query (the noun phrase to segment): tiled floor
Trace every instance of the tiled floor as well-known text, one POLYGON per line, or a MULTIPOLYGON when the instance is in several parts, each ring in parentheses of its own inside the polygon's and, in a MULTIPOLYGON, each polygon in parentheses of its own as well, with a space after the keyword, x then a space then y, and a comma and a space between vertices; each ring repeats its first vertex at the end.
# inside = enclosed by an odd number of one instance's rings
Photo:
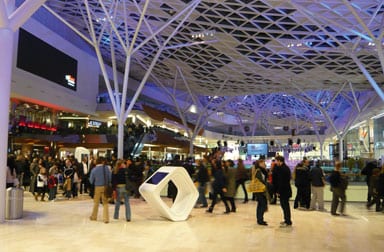
MULTIPOLYGON (((279 205, 270 205, 269 210, 265 215, 265 219, 270 225, 266 227, 257 225, 255 218, 256 203, 252 201, 247 204, 237 201, 237 212, 227 215, 223 214, 223 205, 219 203, 212 214, 205 213, 205 209, 193 209, 190 218, 183 222, 172 222, 160 217, 149 207, 147 203, 139 199, 131 199, 132 217, 132 222, 125 222, 122 208, 119 220, 110 219, 110 224, 105 224, 100 220, 102 208, 99 209, 99 220, 95 222, 89 220, 92 204, 91 199, 87 196, 82 196, 78 199, 72 200, 58 200, 54 202, 36 202, 30 193, 25 192, 23 218, 18 220, 8 220, 0 225, 0 252, 9 251, 15 252, 24 251, 96 252, 101 251, 242 251, 347 251, 384 251, 384 213, 377 213, 373 210, 367 210, 362 203, 347 203, 347 217, 332 217, 329 212, 292 210, 293 224, 292 228, 279 228, 279 223, 282 219, 282 212, 279 205)), ((112 218, 114 205, 110 205, 109 211, 112 218)), ((330 208, 328 201, 325 207, 330 208)))

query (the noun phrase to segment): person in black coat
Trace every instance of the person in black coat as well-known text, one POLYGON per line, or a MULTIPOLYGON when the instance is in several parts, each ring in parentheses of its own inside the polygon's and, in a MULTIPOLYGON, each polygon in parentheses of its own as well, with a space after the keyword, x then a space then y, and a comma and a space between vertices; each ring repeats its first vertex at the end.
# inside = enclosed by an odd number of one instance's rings
POLYGON ((144 165, 142 161, 138 158, 136 158, 135 162, 132 162, 128 169, 129 169, 130 178, 129 178, 132 183, 133 187, 134 198, 140 198, 140 195, 139 188, 143 181, 143 177, 144 165))
POLYGON ((206 194, 207 184, 209 181, 209 177, 208 170, 206 166, 203 161, 204 160, 198 160, 197 163, 198 163, 197 167, 198 171, 197 173, 196 182, 198 182, 198 188, 199 196, 197 202, 198 206, 206 208, 208 205, 205 195, 206 194))
POLYGON ((379 210, 384 211, 384 179, 384 164, 381 168, 381 172, 379 176, 378 183, 378 189, 379 203, 380 207, 379 210))
POLYGON ((381 171, 379 168, 375 168, 374 170, 373 168, 371 179, 370 177, 369 192, 372 197, 372 201, 367 204, 367 208, 370 209, 371 206, 375 204, 376 204, 376 212, 380 212, 381 211, 381 207, 380 184, 380 175, 381 171))
POLYGON ((212 197, 212 201, 210 206, 207 210, 207 212, 212 213, 217 201, 217 196, 219 195, 225 206, 226 210, 227 211, 223 212, 227 214, 230 213, 230 209, 225 197, 224 193, 227 192, 227 182, 221 165, 220 162, 217 162, 217 167, 212 171, 214 179, 212 186, 213 192, 212 197))
POLYGON ((368 162, 364 168, 362 169, 361 174, 366 176, 366 182, 368 187, 367 200, 367 205, 371 204, 372 196, 369 190, 370 178, 371 178, 373 169, 377 167, 377 161, 370 161, 372 162, 368 162))
POLYGON ((346 197, 347 179, 341 172, 342 163, 338 160, 335 164, 335 168, 332 172, 329 178, 329 181, 331 186, 332 196, 331 211, 331 215, 337 216, 340 215, 336 212, 340 201, 340 214, 345 215, 344 214, 345 207, 346 201, 346 197))
POLYGON ((310 192, 311 194, 310 185, 309 169, 308 165, 309 161, 306 159, 296 165, 294 172, 294 175, 295 185, 297 189, 297 192, 294 203, 294 208, 296 209, 299 207, 303 207, 307 209, 311 208, 310 207, 310 192))
POLYGON ((289 167, 285 163, 284 157, 278 156, 276 159, 277 166, 276 164, 275 170, 273 174, 273 184, 277 195, 280 199, 280 204, 283 211, 284 217, 284 221, 280 223, 282 227, 288 227, 292 225, 290 207, 289 200, 292 196, 292 192, 290 183, 291 177, 291 171, 289 167))

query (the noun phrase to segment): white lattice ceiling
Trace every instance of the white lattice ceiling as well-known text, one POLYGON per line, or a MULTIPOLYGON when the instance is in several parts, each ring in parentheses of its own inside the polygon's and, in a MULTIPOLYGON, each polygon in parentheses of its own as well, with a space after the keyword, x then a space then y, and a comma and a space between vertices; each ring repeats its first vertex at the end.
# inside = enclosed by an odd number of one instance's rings
MULTIPOLYGON (((151 0, 145 13, 145 22, 139 32, 135 46, 152 36, 154 32, 195 2, 200 2, 180 29, 171 39, 152 72, 155 76, 150 81, 157 86, 173 88, 174 84, 181 93, 186 90, 186 84, 203 105, 209 106, 211 110, 217 110, 221 116, 212 116, 205 127, 218 132, 248 135, 267 134, 285 134, 277 126, 285 126, 296 129, 296 134, 312 134, 317 131, 331 133, 342 129, 358 115, 367 116, 382 109, 382 101, 361 70, 361 65, 381 91, 384 81, 383 69, 384 59, 382 49, 384 4, 382 0, 312 0, 271 0, 233 0, 227 1, 151 0), (175 80, 178 70, 182 77, 175 80), (194 36, 204 31, 204 37, 194 36)), ((108 13, 121 37, 129 44, 140 19, 140 10, 144 9, 146 1, 100 1, 48 0, 45 5, 90 39, 90 29, 87 20, 86 2, 88 2, 97 37, 102 39, 102 53, 105 61, 111 63, 111 41, 116 47, 120 42, 118 36, 110 34, 103 23, 108 13)), ((160 32, 133 55, 133 62, 136 66, 131 68, 131 76, 140 80, 159 49, 156 41, 163 41, 170 37, 178 23, 182 20, 182 15, 172 24, 160 32)), ((116 60, 120 69, 124 69, 125 55, 122 47, 117 47, 116 60)), ((197 119, 192 115, 188 115, 190 122, 197 119)))

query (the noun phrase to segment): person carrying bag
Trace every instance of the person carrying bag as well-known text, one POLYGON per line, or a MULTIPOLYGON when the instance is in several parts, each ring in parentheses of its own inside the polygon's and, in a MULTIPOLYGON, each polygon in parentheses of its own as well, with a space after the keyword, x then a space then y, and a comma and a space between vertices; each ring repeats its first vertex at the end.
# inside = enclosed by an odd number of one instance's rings
POLYGON ((257 173, 259 169, 254 170, 256 171, 252 171, 252 174, 250 182, 248 185, 247 191, 251 193, 264 193, 266 190, 266 185, 259 180, 256 176, 256 172, 257 173))
POLYGON ((104 157, 99 157, 96 162, 97 162, 96 166, 91 170, 90 181, 95 187, 94 192, 93 203, 94 201, 92 213, 90 217, 90 221, 96 221, 98 216, 98 208, 101 200, 103 207, 103 219, 104 223, 109 223, 108 200, 106 191, 109 190, 107 185, 111 185, 111 172, 105 164, 106 161, 104 157))
POLYGON ((264 214, 267 210, 267 188, 266 186, 267 172, 265 168, 265 163, 264 159, 260 159, 255 162, 255 166, 252 169, 252 174, 251 181, 248 188, 250 192, 254 193, 258 203, 257 202, 256 214, 257 224, 260 225, 267 226, 268 224, 267 223, 264 219, 264 214))

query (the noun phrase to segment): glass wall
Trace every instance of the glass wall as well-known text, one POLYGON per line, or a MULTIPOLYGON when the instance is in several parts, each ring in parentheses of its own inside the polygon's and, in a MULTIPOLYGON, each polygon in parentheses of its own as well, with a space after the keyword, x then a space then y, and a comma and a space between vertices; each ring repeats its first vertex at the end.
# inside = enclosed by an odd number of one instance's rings
POLYGON ((374 124, 374 147, 375 159, 379 159, 384 160, 384 117, 382 117, 380 118, 372 120, 374 121, 373 126, 374 124))

